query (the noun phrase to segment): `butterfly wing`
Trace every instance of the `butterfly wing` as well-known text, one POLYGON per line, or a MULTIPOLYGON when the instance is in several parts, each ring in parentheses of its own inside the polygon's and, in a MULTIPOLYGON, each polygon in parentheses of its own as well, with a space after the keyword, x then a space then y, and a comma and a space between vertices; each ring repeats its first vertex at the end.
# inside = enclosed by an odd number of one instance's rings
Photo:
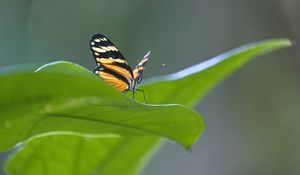
POLYGON ((141 82, 142 78, 142 74, 148 61, 149 57, 151 53, 151 51, 148 51, 144 56, 143 58, 138 64, 133 71, 133 77, 137 84, 139 84, 141 82))
POLYGON ((102 79, 116 88, 121 92, 127 92, 131 86, 133 75, 132 70, 122 54, 112 42, 103 35, 99 34, 93 34, 91 38, 89 43, 90 49, 93 55, 98 66, 94 71, 95 74, 102 78, 102 79))

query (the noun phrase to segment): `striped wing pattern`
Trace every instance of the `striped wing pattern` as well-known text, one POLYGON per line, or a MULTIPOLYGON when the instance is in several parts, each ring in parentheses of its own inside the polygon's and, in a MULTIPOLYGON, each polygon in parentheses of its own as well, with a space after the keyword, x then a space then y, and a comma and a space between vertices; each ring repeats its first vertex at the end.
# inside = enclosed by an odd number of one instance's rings
POLYGON ((98 67, 94 69, 94 73, 96 74, 109 84, 110 84, 116 88, 121 92, 127 92, 132 83, 133 77, 132 70, 122 54, 111 41, 104 36, 100 34, 94 34, 91 38, 89 43, 90 49, 94 57, 98 67))
POLYGON ((151 52, 149 50, 144 56, 143 58, 138 64, 133 71, 133 76, 137 84, 139 84, 141 82, 142 78, 142 74, 148 61, 149 57, 151 52))
POLYGON ((92 36, 89 43, 90 49, 94 57, 98 67, 94 69, 94 73, 121 92, 133 91, 136 89, 136 85, 140 83, 142 79, 141 76, 144 70, 150 54, 150 51, 147 52, 143 58, 138 64, 133 71, 124 57, 118 49, 108 38, 101 34, 92 34, 92 36))

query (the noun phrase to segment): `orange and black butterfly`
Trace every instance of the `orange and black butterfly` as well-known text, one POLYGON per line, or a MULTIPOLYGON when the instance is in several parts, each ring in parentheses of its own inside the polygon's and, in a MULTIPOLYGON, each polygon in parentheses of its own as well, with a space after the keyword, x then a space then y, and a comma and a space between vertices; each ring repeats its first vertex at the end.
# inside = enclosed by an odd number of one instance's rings
POLYGON ((93 72, 109 84, 115 87, 119 92, 125 93, 129 91, 133 91, 133 99, 134 97, 134 91, 142 91, 145 99, 144 91, 137 89, 138 84, 142 81, 142 74, 148 61, 150 55, 150 51, 148 51, 133 70, 131 68, 127 62, 124 57, 115 45, 108 39, 103 35, 97 33, 93 34, 89 42, 90 49, 94 57, 98 67, 93 72))

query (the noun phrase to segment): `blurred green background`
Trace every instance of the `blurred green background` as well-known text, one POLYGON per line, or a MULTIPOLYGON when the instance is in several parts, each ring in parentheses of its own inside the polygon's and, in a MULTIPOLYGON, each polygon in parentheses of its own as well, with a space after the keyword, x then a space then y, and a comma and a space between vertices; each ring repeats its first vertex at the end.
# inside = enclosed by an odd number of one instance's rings
MULTIPOLYGON (((28 63, 44 63, 60 60, 67 60, 81 65, 91 70, 96 66, 89 51, 88 40, 92 33, 102 33, 111 39, 119 48, 132 65, 136 64, 136 60, 142 57, 146 50, 152 50, 152 56, 144 74, 144 78, 175 72, 246 43, 270 38, 287 37, 297 42, 300 37, 300 28, 299 17, 300 1, 294 0, 225 0, 221 1, 213 0, 193 0, 177 1, 167 0, 163 1, 129 0, 116 1, 102 0, 81 1, 77 0, 9 0, 0 0, 0 66, 28 63)), ((206 121, 206 129, 203 135, 194 147, 192 155, 177 145, 168 143, 152 160, 141 175, 151 175, 156 174, 171 175, 214 175, 218 174, 227 175, 280 175, 284 174, 293 175, 300 175, 300 80, 300 59, 299 45, 293 48, 282 50, 262 57, 251 63, 224 81, 211 93, 207 97, 204 102, 197 106, 197 110, 203 114, 206 121)), ((3 164, 4 154, 2 154, 0 160, 3 164)))

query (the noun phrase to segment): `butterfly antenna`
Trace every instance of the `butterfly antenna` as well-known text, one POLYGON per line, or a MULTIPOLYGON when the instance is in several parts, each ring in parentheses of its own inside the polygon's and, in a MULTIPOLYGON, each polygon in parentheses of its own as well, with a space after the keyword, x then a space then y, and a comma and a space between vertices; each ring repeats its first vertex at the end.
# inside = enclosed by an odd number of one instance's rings
POLYGON ((149 57, 151 53, 151 51, 149 49, 144 56, 144 58, 149 57))

